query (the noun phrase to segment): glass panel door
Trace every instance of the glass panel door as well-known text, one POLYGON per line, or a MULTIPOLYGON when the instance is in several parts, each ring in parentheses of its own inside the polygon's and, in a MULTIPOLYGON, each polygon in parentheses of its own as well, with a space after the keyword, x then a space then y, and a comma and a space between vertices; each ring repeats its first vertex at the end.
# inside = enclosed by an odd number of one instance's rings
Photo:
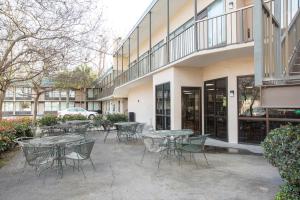
POLYGON ((201 88, 199 87, 183 87, 181 97, 182 95, 182 128, 185 129, 191 129, 199 133, 201 133, 201 88))
POLYGON ((205 116, 205 134, 209 134, 213 137, 223 140, 228 140, 227 127, 227 106, 228 102, 227 97, 227 78, 221 78, 223 79, 218 79, 205 82, 205 94, 204 92, 205 107, 204 109, 205 113, 204 118, 205 116))
POLYGON ((171 127, 170 122, 171 109, 170 104, 171 106, 170 99, 170 83, 164 83, 166 84, 158 85, 156 87, 156 129, 159 130, 170 130, 171 127))

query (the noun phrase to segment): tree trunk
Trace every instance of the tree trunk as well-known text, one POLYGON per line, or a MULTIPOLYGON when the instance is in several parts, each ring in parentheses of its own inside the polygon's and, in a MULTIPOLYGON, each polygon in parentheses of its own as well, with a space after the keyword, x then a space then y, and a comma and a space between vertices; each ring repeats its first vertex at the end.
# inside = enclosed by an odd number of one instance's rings
POLYGON ((33 122, 36 123, 37 114, 38 106, 38 100, 40 96, 40 93, 37 93, 34 99, 34 107, 33 118, 33 122))
POLYGON ((2 119, 3 115, 2 109, 5 96, 5 92, 4 91, 0 91, 0 121, 2 119))
POLYGON ((70 91, 71 90, 67 89, 67 93, 66 102, 66 108, 69 108, 69 104, 70 100, 69 95, 70 95, 70 91))
POLYGON ((83 88, 83 97, 84 109, 88 110, 87 109, 86 102, 87 95, 86 92, 86 88, 83 88))

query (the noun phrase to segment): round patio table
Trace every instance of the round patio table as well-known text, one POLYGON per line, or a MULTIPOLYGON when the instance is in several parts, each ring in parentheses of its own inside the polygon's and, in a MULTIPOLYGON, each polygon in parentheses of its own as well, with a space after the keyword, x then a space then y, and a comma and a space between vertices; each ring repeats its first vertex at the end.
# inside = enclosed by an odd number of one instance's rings
POLYGON ((56 156, 58 171, 57 171, 61 178, 63 177, 63 171, 62 160, 65 158, 63 157, 65 146, 66 144, 71 143, 78 142, 84 140, 84 137, 80 135, 70 134, 69 135, 51 136, 47 137, 35 138, 28 141, 29 143, 30 144, 34 146, 55 146, 56 150, 56 156))
POLYGON ((177 152, 177 157, 179 158, 180 156, 182 157, 181 153, 180 152, 177 147, 177 140, 179 139, 183 139, 181 138, 186 137, 193 134, 193 131, 189 129, 185 129, 181 130, 162 130, 154 131, 154 135, 155 134, 166 139, 166 146, 167 158, 168 156, 172 155, 172 151, 174 156, 175 154, 176 156, 175 152, 177 152))

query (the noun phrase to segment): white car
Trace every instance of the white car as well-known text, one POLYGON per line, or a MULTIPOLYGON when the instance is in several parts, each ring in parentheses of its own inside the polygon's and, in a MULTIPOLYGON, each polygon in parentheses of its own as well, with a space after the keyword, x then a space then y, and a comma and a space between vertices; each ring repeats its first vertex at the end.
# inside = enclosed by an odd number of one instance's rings
POLYGON ((71 107, 73 108, 69 108, 61 111, 58 111, 58 116, 61 117, 65 116, 66 115, 79 115, 79 114, 84 116, 88 118, 89 119, 94 119, 97 114, 98 116, 98 112, 88 111, 82 108, 78 107, 71 107))

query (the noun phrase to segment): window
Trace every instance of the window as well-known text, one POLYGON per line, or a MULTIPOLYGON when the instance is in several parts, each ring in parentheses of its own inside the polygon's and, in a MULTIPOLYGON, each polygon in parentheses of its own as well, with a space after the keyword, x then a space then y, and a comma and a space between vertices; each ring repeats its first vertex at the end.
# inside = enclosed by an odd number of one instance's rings
POLYGON ((259 144, 266 137, 267 133, 273 129, 287 124, 288 123, 296 124, 300 124, 300 109, 270 108, 267 109, 260 107, 260 88, 254 86, 254 76, 250 75, 251 76, 243 76, 237 78, 238 89, 238 93, 239 127, 238 139, 239 143, 250 143, 259 144))
POLYGON ((49 91, 51 92, 46 92, 45 97, 46 99, 53 100, 59 100, 60 96, 60 92, 58 91, 49 91))
POLYGON ((52 112, 59 111, 59 102, 45 102, 45 111, 52 112))
POLYGON ((63 91, 59 92, 61 93, 61 98, 66 99, 67 95, 67 91, 63 91))
POLYGON ((3 112, 13 112, 13 108, 14 110, 13 106, 14 106, 13 102, 4 102, 3 105, 3 109, 2 107, 3 112))
POLYGON ((31 114, 31 102, 16 102, 16 115, 21 114, 31 114))
POLYGON ((13 88, 9 88, 8 90, 7 88, 5 95, 5 99, 9 99, 12 100, 14 96, 13 88))
POLYGON ((87 90, 88 96, 87 94, 88 98, 93 98, 94 96, 94 94, 93 89, 88 89, 88 92, 87 90))
POLYGON ((69 97, 71 98, 75 98, 75 91, 74 90, 70 90, 69 93, 69 97))
POLYGON ((170 40, 174 38, 178 35, 180 34, 194 24, 194 18, 192 18, 179 27, 174 31, 171 33, 170 32, 169 38, 170 40))
POLYGON ((157 85, 156 88, 156 129, 159 130, 170 130, 171 128, 171 124, 170 120, 171 114, 171 109, 170 105, 171 101, 170 96, 170 83, 164 83, 166 84, 157 85))
POLYGON ((99 103, 97 102, 88 102, 88 110, 93 111, 99 110, 99 103))
POLYGON ((19 99, 26 99, 31 98, 31 88, 23 87, 19 88, 16 88, 16 98, 19 99))

